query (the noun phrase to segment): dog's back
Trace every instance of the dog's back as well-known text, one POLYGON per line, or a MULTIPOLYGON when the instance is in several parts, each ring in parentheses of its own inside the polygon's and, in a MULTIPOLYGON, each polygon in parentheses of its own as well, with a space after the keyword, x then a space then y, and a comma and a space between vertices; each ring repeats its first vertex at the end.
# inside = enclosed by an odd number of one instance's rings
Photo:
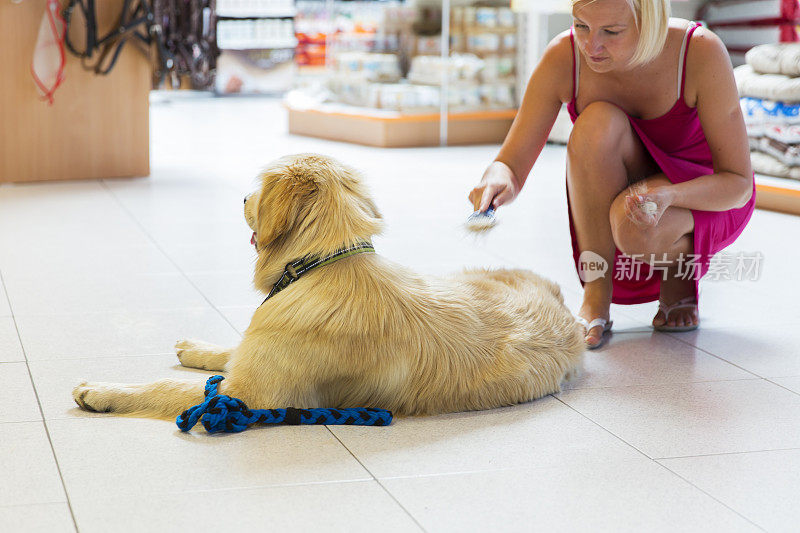
POLYGON ((373 406, 387 408, 399 414, 424 414, 489 408, 526 401, 557 391, 564 376, 578 365, 584 348, 579 328, 565 305, 557 285, 530 272, 521 270, 470 271, 446 278, 428 278, 374 255, 349 258, 329 267, 317 277, 294 285, 284 296, 278 295, 254 322, 269 328, 269 357, 293 357, 293 363, 317 383, 314 399, 321 406, 373 406), (279 355, 284 344, 292 344, 292 355, 279 355))

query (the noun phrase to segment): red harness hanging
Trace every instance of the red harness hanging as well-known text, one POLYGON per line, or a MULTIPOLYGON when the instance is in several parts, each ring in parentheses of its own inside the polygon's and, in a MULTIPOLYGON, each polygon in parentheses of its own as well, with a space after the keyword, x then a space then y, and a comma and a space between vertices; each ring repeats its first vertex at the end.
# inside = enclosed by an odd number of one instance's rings
POLYGON ((60 13, 59 0, 47 0, 43 17, 40 26, 31 65, 31 74, 42 99, 52 105, 54 92, 64 80, 64 74, 65 56, 64 43, 66 24, 60 13))

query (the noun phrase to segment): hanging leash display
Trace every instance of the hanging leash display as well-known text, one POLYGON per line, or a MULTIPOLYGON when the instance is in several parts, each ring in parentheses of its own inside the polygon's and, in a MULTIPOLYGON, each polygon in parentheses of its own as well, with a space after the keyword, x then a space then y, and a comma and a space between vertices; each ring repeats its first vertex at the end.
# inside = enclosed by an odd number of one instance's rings
POLYGON ((65 39, 66 48, 73 54, 79 57, 84 68, 101 75, 107 75, 114 67, 124 46, 129 42, 134 43, 139 50, 149 58, 149 48, 152 42, 151 31, 154 21, 153 10, 148 0, 124 0, 118 23, 105 35, 99 36, 95 0, 70 0, 64 9, 63 17, 68 27, 71 23, 76 10, 82 15, 85 25, 85 45, 82 50, 70 37, 68 30, 65 39))
POLYGON ((216 43, 216 0, 152 0, 156 25, 163 46, 159 52, 167 57, 165 62, 155 63, 163 65, 163 69, 154 73, 155 86, 160 86, 165 77, 169 77, 169 82, 172 88, 180 88, 182 76, 189 78, 192 89, 201 90, 212 88, 214 84, 217 58, 221 55, 216 43))
POLYGON ((304 424, 323 425, 343 425, 386 426, 392 422, 392 412, 375 408, 351 408, 341 409, 323 408, 299 409, 290 407, 281 409, 249 409, 242 400, 218 393, 218 385, 225 377, 218 375, 209 378, 205 386, 205 398, 202 403, 190 408, 177 417, 176 422, 181 431, 188 432, 200 421, 208 433, 226 432, 231 433, 244 431, 253 424, 273 424, 296 425, 304 424))
POLYGON ((130 42, 151 60, 153 73, 153 87, 160 87, 168 77, 171 86, 178 89, 181 85, 181 78, 185 76, 190 79, 191 88, 201 90, 211 88, 213 84, 219 50, 216 44, 216 31, 215 0, 124 0, 117 24, 104 35, 100 35, 95 0, 69 0, 62 13, 68 27, 79 13, 85 26, 85 36, 80 45, 66 32, 65 45, 70 52, 81 59, 83 67, 100 75, 106 75, 111 72, 126 44, 130 42))

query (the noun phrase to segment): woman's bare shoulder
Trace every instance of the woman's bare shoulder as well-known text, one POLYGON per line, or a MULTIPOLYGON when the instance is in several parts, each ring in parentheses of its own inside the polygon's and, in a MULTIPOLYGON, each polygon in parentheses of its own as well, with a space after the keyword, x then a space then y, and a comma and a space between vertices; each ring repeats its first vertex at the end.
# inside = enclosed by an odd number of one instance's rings
POLYGON ((704 61, 725 58, 728 63, 730 62, 726 47, 719 37, 706 27, 700 26, 693 34, 691 39, 693 51, 693 55, 702 63, 704 61))
POLYGON ((548 44, 545 50, 545 55, 552 55, 555 59, 572 61, 573 51, 571 40, 571 30, 567 29, 554 37, 548 44))
POLYGON ((569 29, 555 36, 548 44, 536 69, 543 76, 539 78, 549 85, 557 93, 562 101, 567 101, 571 98, 573 81, 572 77, 574 57, 569 29))
MULTIPOLYGON (((700 54, 707 53, 714 53, 715 48, 717 52, 725 50, 724 46, 719 38, 710 30, 703 26, 699 26, 693 33, 691 39, 692 47, 697 48, 701 48, 700 54), (695 46, 698 42, 699 45, 695 46)), ((682 43, 688 29, 696 24, 694 21, 678 18, 669 18, 667 41, 675 40, 679 43, 682 43)))
POLYGON ((718 36, 705 27, 699 27, 694 32, 691 39, 691 45, 687 48, 686 67, 687 75, 686 88, 687 96, 686 100, 690 101, 689 95, 693 95, 692 100, 696 101, 698 91, 702 88, 711 89, 723 93, 723 85, 732 86, 735 93, 735 88, 730 57, 724 44, 718 36))
POLYGON ((720 70, 729 72, 732 68, 729 54, 724 44, 719 37, 710 30, 701 26, 696 29, 693 34, 691 40, 691 44, 687 49, 687 70, 690 74, 694 72, 698 74, 702 72, 709 73, 716 73, 720 70))

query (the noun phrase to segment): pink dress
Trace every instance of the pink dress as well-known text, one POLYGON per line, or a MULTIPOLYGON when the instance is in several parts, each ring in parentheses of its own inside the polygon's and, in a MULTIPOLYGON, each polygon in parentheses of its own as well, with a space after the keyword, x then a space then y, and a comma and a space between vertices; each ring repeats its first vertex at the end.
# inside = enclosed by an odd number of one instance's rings
MULTIPOLYGON (((711 152, 699 120, 696 108, 688 107, 684 100, 686 53, 691 35, 700 24, 695 24, 688 29, 682 45, 678 76, 679 96, 672 108, 662 116, 651 119, 642 119, 627 115, 632 127, 660 169, 672 183, 678 183, 714 173, 711 152)), ((694 220, 694 242, 695 266, 686 270, 694 269, 695 293, 697 297, 699 279, 707 272, 711 256, 729 245, 740 235, 753 213, 756 196, 753 182, 753 195, 749 202, 740 208, 720 212, 714 211, 691 210, 694 220)), ((618 260, 621 252, 617 249, 615 253, 612 302, 619 304, 635 304, 657 300, 659 296, 662 272, 642 262, 638 272, 618 260)), ((573 94, 567 108, 573 123, 577 118, 576 105, 579 59, 572 32, 570 36, 573 49, 573 94)), ((568 200, 569 220, 574 260, 577 268, 580 254, 568 200)))

